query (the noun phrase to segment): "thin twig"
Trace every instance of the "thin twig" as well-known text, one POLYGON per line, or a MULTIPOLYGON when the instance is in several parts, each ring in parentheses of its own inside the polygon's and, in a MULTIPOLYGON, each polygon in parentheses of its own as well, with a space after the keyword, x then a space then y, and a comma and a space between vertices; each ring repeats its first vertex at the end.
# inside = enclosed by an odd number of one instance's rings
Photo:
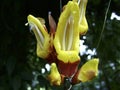
POLYGON ((108 6, 106 11, 104 21, 102 29, 98 43, 96 49, 97 50, 100 44, 102 37, 105 27, 106 22, 109 9, 110 8, 111 0, 109 0, 108 6))
POLYGON ((69 86, 68 90, 71 90, 72 86, 71 84, 70 87, 69 86))

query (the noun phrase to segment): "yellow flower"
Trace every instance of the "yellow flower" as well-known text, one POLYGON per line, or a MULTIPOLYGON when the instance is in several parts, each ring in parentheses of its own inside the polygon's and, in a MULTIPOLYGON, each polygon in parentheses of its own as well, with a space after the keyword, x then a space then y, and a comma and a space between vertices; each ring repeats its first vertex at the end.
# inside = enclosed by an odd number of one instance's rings
POLYGON ((47 31, 43 22, 37 18, 31 15, 28 15, 27 19, 28 17, 28 23, 30 27, 30 30, 34 30, 33 31, 36 37, 37 41, 37 49, 36 52, 37 50, 37 55, 42 58, 46 58, 50 52, 49 48, 50 50, 50 36, 47 31))
POLYGON ((51 85, 60 85, 61 83, 61 77, 57 68, 56 64, 54 63, 51 64, 50 74, 48 76, 48 80, 50 81, 51 85))
POLYGON ((79 52, 79 25, 78 27, 79 23, 79 7, 77 3, 78 2, 69 1, 65 7, 64 11, 61 13, 58 24, 57 29, 55 35, 54 42, 54 46, 57 53, 57 57, 59 61, 58 63, 58 67, 60 71, 60 73, 66 76, 71 76, 75 73, 80 60, 80 58, 78 54, 79 52), (65 68, 66 66, 66 73, 63 68, 65 68), (70 67, 73 66, 75 67, 70 67))
POLYGON ((92 59, 85 63, 76 74, 73 78, 73 83, 85 82, 88 81, 92 80, 94 77, 98 75, 98 67, 99 61, 96 57, 95 59, 92 59))
POLYGON ((51 63, 51 69, 50 73, 47 77, 51 84, 52 85, 59 85, 64 81, 64 77, 72 78, 72 83, 85 82, 90 80, 95 76, 97 75, 98 71, 98 59, 94 59, 89 61, 85 64, 82 66, 80 70, 78 70, 78 66, 80 62, 79 49, 79 43, 80 35, 86 33, 88 29, 88 26, 87 21, 85 15, 87 0, 74 0, 68 2, 60 16, 57 26, 54 20, 50 14, 49 15, 48 20, 49 18, 50 32, 49 34, 45 26, 45 22, 44 19, 40 18, 37 18, 31 15, 28 15, 27 20, 28 18, 28 23, 30 27, 30 31, 31 29, 34 33, 36 37, 37 41, 37 49, 36 51, 38 56, 42 58, 47 60, 50 65, 51 63))

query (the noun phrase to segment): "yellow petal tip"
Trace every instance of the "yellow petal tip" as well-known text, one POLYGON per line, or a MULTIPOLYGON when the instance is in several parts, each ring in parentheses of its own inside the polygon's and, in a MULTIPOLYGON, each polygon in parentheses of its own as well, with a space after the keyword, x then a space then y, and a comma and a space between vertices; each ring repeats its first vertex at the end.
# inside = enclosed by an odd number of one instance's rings
POLYGON ((55 63, 52 63, 51 66, 51 70, 49 75, 48 76, 48 80, 50 81, 51 85, 58 85, 58 87, 61 83, 61 77, 58 71, 57 67, 55 63))
POLYGON ((98 75, 98 69, 99 59, 95 58, 96 59, 92 59, 85 63, 81 68, 78 76, 78 80, 83 81, 81 82, 85 82, 88 81, 92 79, 96 76, 98 75))

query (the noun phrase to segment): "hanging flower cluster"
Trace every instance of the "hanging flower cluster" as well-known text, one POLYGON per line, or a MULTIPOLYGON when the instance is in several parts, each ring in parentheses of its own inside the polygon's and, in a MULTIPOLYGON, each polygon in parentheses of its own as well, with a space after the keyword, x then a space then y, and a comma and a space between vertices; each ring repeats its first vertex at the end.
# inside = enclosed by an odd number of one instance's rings
POLYGON ((83 65, 79 70, 78 67, 78 66, 80 62, 79 50, 79 41, 80 35, 87 33, 88 27, 87 21, 85 15, 87 0, 78 0, 81 2, 77 2, 77 0, 72 0, 74 1, 70 1, 65 5, 64 9, 61 14, 57 26, 50 13, 49 16, 48 16, 50 28, 50 32, 48 34, 47 28, 46 28, 44 19, 41 18, 37 18, 31 15, 28 15, 27 20, 28 18, 28 23, 30 27, 30 31, 31 29, 34 33, 36 37, 37 41, 37 48, 36 52, 39 57, 45 59, 51 65, 50 69, 50 73, 47 78, 49 78, 48 79, 52 85, 61 85, 64 81, 65 78, 71 78, 71 83, 74 84, 81 82, 85 82, 90 80, 97 76, 98 72, 98 65, 99 61, 97 58, 90 60, 83 65))

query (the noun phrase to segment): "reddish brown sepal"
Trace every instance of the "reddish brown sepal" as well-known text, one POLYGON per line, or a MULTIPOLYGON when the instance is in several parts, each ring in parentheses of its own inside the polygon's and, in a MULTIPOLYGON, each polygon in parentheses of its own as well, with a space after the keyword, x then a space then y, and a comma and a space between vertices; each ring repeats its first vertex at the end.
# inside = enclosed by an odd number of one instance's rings
POLYGON ((47 57, 46 59, 49 64, 53 63, 53 62, 57 63, 58 60, 57 57, 55 50, 55 48, 54 47, 50 47, 50 51, 51 51, 47 57))
POLYGON ((75 75, 73 74, 77 71, 78 67, 80 61, 79 60, 73 63, 65 63, 61 61, 58 61, 58 69, 60 73, 66 77, 72 77, 70 76, 75 75))

